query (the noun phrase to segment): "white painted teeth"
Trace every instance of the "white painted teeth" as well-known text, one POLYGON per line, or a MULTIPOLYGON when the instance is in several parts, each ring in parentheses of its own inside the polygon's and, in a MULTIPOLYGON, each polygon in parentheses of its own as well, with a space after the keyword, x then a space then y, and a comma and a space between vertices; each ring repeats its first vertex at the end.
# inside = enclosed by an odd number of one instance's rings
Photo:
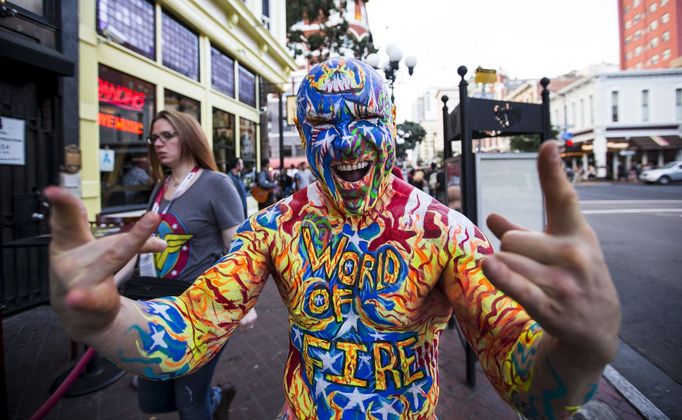
POLYGON ((351 164, 346 164, 339 165, 335 168, 340 171, 352 171, 366 168, 370 164, 368 161, 364 161, 355 164, 349 165, 351 164))

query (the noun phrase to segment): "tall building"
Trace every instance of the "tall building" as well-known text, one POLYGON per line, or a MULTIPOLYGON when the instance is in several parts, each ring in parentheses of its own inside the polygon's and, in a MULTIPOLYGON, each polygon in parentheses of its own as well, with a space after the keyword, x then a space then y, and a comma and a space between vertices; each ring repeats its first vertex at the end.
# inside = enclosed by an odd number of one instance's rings
POLYGON ((682 0, 618 0, 619 16, 620 66, 621 70, 634 69, 644 69, 682 67, 682 0))
POLYGON ((618 167, 622 166, 628 171, 633 165, 650 166, 661 166, 666 162, 682 159, 682 139, 679 134, 682 121, 682 69, 653 69, 649 70, 598 73, 584 77, 552 93, 550 104, 550 113, 553 125, 572 131, 574 145, 567 158, 571 160, 574 168, 594 168, 597 178, 617 178, 618 167))

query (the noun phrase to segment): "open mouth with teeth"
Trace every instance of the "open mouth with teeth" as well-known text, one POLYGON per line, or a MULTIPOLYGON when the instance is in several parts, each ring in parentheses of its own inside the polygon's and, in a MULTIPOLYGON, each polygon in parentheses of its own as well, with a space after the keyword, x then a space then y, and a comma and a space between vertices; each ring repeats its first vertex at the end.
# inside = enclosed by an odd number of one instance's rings
POLYGON ((362 162, 350 163, 339 163, 333 166, 333 169, 336 176, 345 182, 354 183, 363 179, 368 173, 370 169, 370 161, 360 161, 362 162))

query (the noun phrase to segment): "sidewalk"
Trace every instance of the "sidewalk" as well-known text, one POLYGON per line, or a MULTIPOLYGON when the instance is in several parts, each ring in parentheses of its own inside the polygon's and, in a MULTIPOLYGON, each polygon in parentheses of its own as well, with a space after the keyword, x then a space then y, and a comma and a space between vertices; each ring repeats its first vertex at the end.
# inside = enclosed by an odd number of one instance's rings
MULTIPOLYGON (((256 306, 259 316, 255 328, 245 333, 238 333, 231 339, 222 355, 214 377, 214 383, 234 383, 239 389, 230 409, 230 420, 266 420, 274 418, 283 404, 282 375, 288 349, 287 334, 287 314, 273 282, 269 280, 256 306)), ((49 386, 56 377, 70 366, 69 353, 69 340, 50 307, 41 306, 4 320, 5 358, 6 362, 9 406, 9 419, 27 420, 49 396, 49 386)), ((481 370, 477 369, 476 387, 472 390, 464 384, 465 372, 464 351, 454 330, 445 330, 440 345, 440 399, 437 412, 440 419, 518 419, 514 411, 507 407, 493 390, 481 370)), ((49 415, 47 419, 116 420, 156 418, 161 419, 177 419, 177 414, 168 414, 154 417, 142 414, 137 407, 136 394, 128 374, 109 387, 85 396, 62 399, 49 415)), ((644 418, 603 378, 596 399, 608 405, 620 419, 640 419, 644 418)))

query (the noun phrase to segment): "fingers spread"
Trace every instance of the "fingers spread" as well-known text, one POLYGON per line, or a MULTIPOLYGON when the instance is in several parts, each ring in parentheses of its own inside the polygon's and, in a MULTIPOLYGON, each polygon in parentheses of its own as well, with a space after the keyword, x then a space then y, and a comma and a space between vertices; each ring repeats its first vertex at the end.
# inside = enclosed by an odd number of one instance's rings
POLYGON ((572 294, 576 294, 579 286, 575 278, 566 270, 559 267, 542 264, 530 258, 521 255, 504 252, 496 253, 497 258, 509 267, 509 269, 517 273, 537 285, 548 298, 556 300, 561 300, 572 294))
MULTIPOLYGON (((100 262, 91 267, 94 278, 105 278, 119 270, 133 257, 143 250, 143 246, 153 233, 160 220, 159 216, 156 213, 150 212, 138 221, 128 233, 117 235, 115 242, 107 244, 106 248, 102 250, 100 262)), ((158 246, 159 242, 153 241, 154 246, 158 246)))
POLYGON ((540 288, 535 284, 520 274, 511 269, 500 259, 495 255, 486 257, 483 261, 482 267, 486 276, 499 290, 519 303, 532 315, 539 312, 544 305, 547 298, 540 288))
POLYGON ((167 242, 159 238, 155 237, 150 237, 152 238, 147 239, 143 245, 140 251, 144 253, 153 252, 160 252, 164 250, 167 246, 167 242))
POLYGON ((522 255, 533 259, 544 264, 557 264, 561 263, 560 255, 558 255, 560 244, 560 239, 540 232, 524 231, 508 231, 501 240, 500 249, 503 251, 522 255))
POLYGON ((120 296, 111 277, 110 279, 91 288, 77 288, 69 292, 66 296, 66 302, 71 308, 92 313, 99 313, 103 314, 115 312, 115 308, 120 304, 120 296))
POLYGON ((83 204, 77 197, 65 190, 57 187, 49 187, 44 190, 43 194, 51 204, 51 214, 52 246, 58 250, 67 250, 81 245, 94 239, 93 238, 87 218, 87 213, 83 204))
POLYGON ((541 145, 538 158, 538 172, 547 210, 548 230, 553 233, 569 233, 581 228, 585 222, 580 211, 577 194, 564 172, 556 141, 547 141, 541 145))
POLYGON ((501 239, 504 234, 508 231, 513 230, 526 230, 524 227, 517 225, 511 222, 502 216, 495 213, 491 213, 488 217, 486 222, 489 228, 498 239, 501 239))

